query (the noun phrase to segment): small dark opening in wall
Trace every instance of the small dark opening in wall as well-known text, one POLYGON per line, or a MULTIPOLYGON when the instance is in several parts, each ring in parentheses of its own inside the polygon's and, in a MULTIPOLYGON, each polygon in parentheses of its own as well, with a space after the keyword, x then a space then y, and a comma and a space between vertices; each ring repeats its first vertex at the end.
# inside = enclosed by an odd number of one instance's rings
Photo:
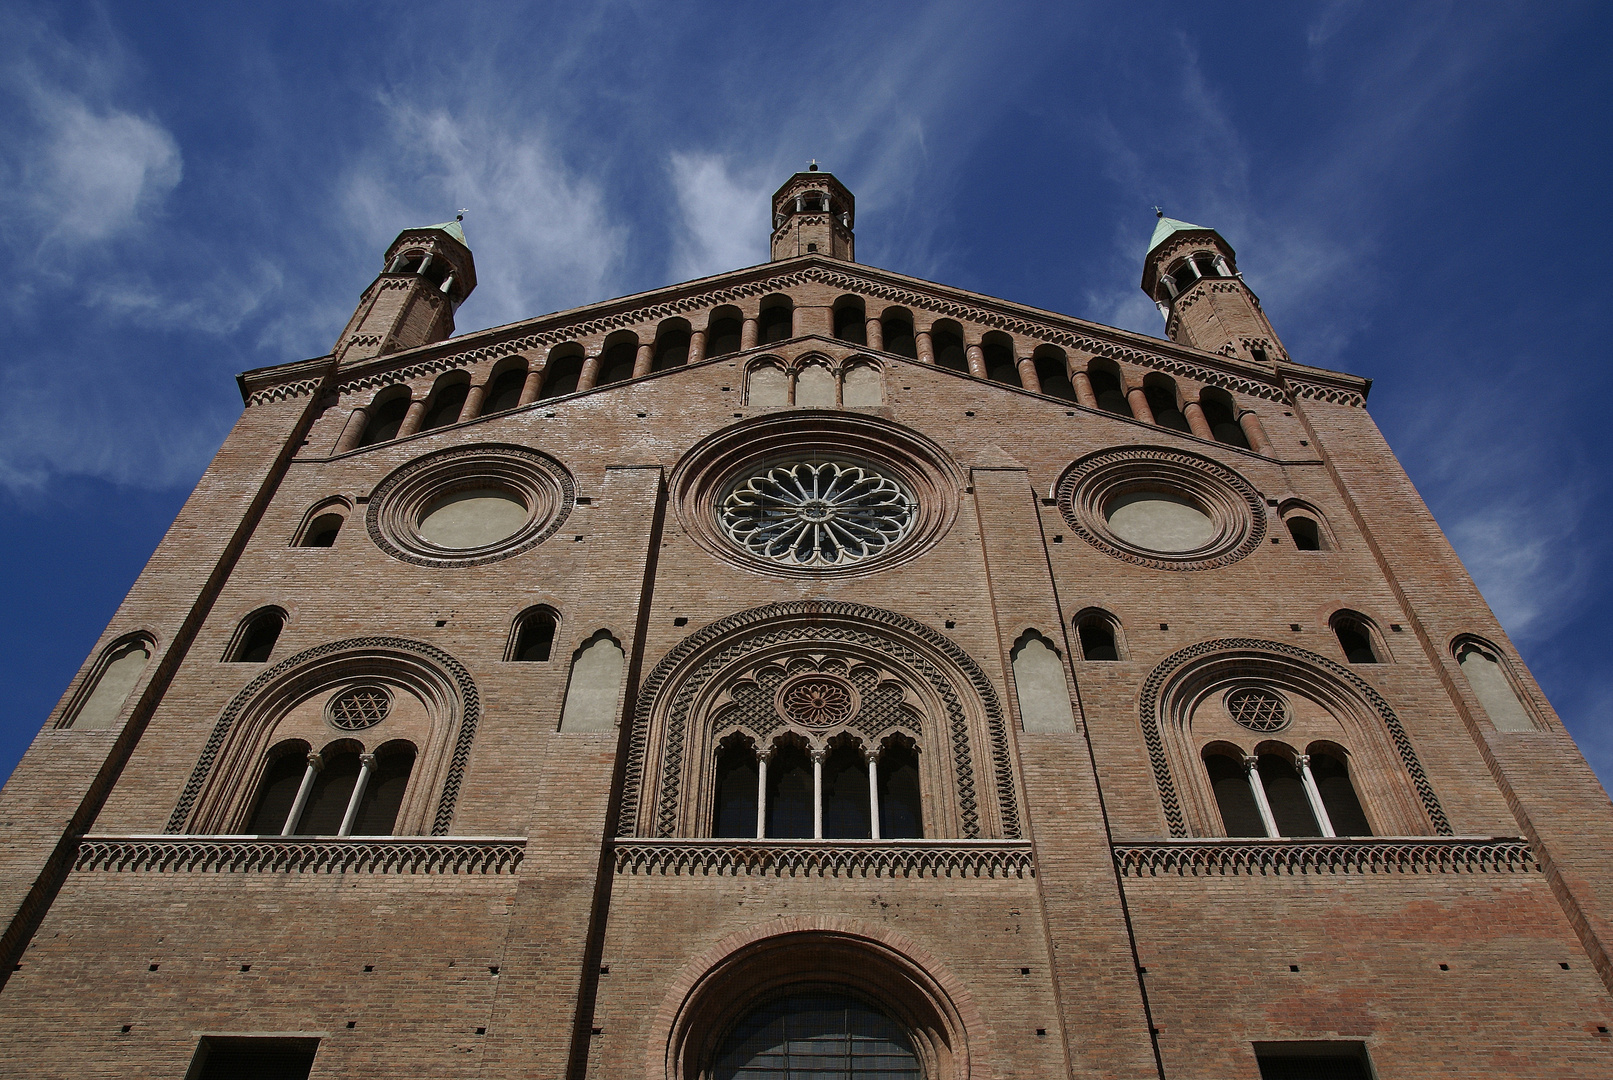
POLYGON ((645 412, 639 412, 634 415, 639 418, 645 418, 648 414, 645 412))
POLYGON ((495 976, 499 974, 500 969, 498 965, 490 965, 488 969, 490 973, 495 976))
POLYGON ((484 1026, 482 1027, 477 1027, 475 1033, 478 1035, 485 1035, 486 1031, 486 1027, 484 1026))
POLYGON ((975 411, 966 411, 965 415, 969 417, 975 416, 975 411))
POLYGON ((816 243, 808 243, 807 248, 808 253, 816 253, 818 249, 816 243))
POLYGON ((946 620, 945 625, 946 629, 954 629, 956 625, 955 621, 951 620, 946 620))
POLYGON ((1139 974, 1147 974, 1148 970, 1146 966, 1139 966, 1138 969, 1139 974))
POLYGON ((1056 499, 1052 498, 1042 498, 1040 503, 1044 506, 1056 506, 1056 499))
POLYGON ((1439 966, 1439 970, 1444 971, 1449 971, 1449 965, 1442 963, 1439 966))
POLYGON ((443 619, 435 620, 435 626, 439 628, 445 627, 447 624, 447 620, 443 619))
POLYGON ((346 1024, 347 1029, 351 1030, 356 1028, 356 1021, 348 1021, 346 1024))
POLYGON ((1046 1037, 1047 1032, 1045 1028, 1037 1028, 1036 1033, 1037 1037, 1046 1037))
POLYGON ((591 1027, 591 1036, 601 1036, 603 1033, 603 1029, 600 1027, 591 1027))
POLYGON ((1390 624, 1390 628, 1392 632, 1403 632, 1403 626, 1400 624, 1394 624, 1390 624))
POLYGON ((251 968, 251 964, 243 964, 239 968, 240 972, 249 972, 251 968))
POLYGON ((1301 624, 1292 624, 1291 622, 1290 627, 1291 631, 1296 632, 1301 632, 1302 629, 1301 624))
POLYGON ((1303 447, 1308 447, 1309 445, 1308 440, 1300 440, 1299 445, 1303 447))
POLYGON ((1609 1028, 1604 1025, 1598 1025, 1597 1030, 1599 1034, 1609 1034, 1609 1028))
POLYGON ((673 621, 674 626, 678 627, 682 627, 687 625, 689 621, 687 617, 676 617, 673 621))
POLYGON ((374 965, 364 965, 363 971, 367 973, 370 973, 374 971, 374 965))
POLYGON ((1066 415, 1072 417, 1076 415, 1074 411, 1066 411, 1066 415))
POLYGON ((584 535, 577 535, 574 537, 574 541, 580 542, 584 540, 584 535))
POLYGON ((1159 629, 1162 631, 1168 631, 1169 627, 1169 623, 1161 622, 1159 625, 1159 629))
POLYGON ((1030 971, 1029 967, 1020 967, 1020 974, 1023 976, 1029 975, 1030 971))
POLYGON ((121 1026, 121 1034, 129 1034, 132 1030, 132 1025, 126 1024, 121 1026))
POLYGON ((159 970, 159 964, 153 963, 148 966, 148 971, 154 972, 159 970))
POLYGON ((1289 968, 1290 972, 1296 973, 1300 970, 1298 965, 1290 965, 1289 968))
POLYGON ((1571 965, 1567 962, 1560 962, 1559 967, 1564 970, 1569 970, 1571 965))
POLYGON ((1062 544, 1064 541, 1064 537, 1061 535, 1055 535, 1053 539, 1053 543, 1058 544, 1062 544))
POLYGON ((600 974, 610 974, 610 966, 607 964, 600 966, 600 974))
POLYGON ((591 505, 591 497, 578 497, 574 500, 577 505, 591 505))

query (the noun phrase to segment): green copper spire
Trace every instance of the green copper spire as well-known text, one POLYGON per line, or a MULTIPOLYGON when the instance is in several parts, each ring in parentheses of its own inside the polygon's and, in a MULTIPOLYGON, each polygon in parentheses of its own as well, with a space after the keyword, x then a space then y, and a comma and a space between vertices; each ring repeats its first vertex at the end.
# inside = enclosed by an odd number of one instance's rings
POLYGON ((459 218, 447 222, 426 226, 425 228, 443 231, 468 249, 468 244, 459 218))
POLYGON ((1145 255, 1150 254, 1171 236, 1178 232, 1185 231, 1212 231, 1203 226, 1167 217, 1161 213, 1145 255))

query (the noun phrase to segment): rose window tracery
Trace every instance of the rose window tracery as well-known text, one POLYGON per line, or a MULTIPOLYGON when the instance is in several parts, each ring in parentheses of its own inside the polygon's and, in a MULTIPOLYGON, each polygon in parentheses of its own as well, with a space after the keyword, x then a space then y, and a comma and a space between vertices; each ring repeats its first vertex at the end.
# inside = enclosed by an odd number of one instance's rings
POLYGON ((389 714, 392 701, 389 692, 380 686, 361 686, 346 690, 332 699, 328 708, 327 719, 331 726, 344 731, 355 731, 367 729, 384 721, 389 714))
POLYGON ((802 568, 847 566, 867 560, 902 540, 912 528, 916 506, 914 498, 897 482, 860 464, 826 461, 773 465, 733 486, 719 508, 720 523, 729 537, 747 551, 777 563, 802 568))
POLYGON ((1283 697, 1275 691, 1264 688, 1245 688, 1231 691, 1225 699, 1226 709, 1234 721, 1248 730, 1263 733, 1280 732, 1290 724, 1290 715, 1287 703, 1283 697))
POLYGON ((781 686, 778 695, 779 712, 788 720, 809 728, 821 729, 845 722, 856 714, 859 703, 856 692, 850 685, 838 679, 820 676, 813 676, 787 682, 781 686))

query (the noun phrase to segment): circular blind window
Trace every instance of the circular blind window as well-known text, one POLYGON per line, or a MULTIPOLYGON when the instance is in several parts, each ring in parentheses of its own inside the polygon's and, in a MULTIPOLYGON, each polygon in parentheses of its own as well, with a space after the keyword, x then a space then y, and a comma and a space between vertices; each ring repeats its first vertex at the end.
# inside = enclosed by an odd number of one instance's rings
POLYGON ((1287 702, 1277 692, 1264 688, 1245 688, 1230 692, 1225 699, 1227 711, 1235 722, 1252 731, 1266 733, 1280 731, 1288 726, 1290 718, 1287 702))
POLYGON ((352 731, 363 730, 374 726, 384 721, 390 712, 391 696, 387 690, 378 686, 360 686, 343 691, 331 700, 328 709, 328 720, 331 725, 341 730, 352 731))
POLYGON ((828 461, 775 465, 740 482, 731 489, 719 508, 720 524, 731 539, 752 553, 781 564, 805 568, 848 566, 872 558, 904 538, 912 527, 916 509, 913 497, 894 481, 862 465, 828 461))
POLYGON ((479 548, 498 543, 515 534, 527 523, 528 508, 512 494, 494 489, 472 489, 455 492, 430 504, 422 515, 417 531, 423 539, 442 548, 460 550, 479 548))
POLYGON ((1115 497, 1104 510, 1109 528, 1119 538, 1142 549, 1172 554, 1196 550, 1215 540, 1217 529, 1211 518, 1189 500, 1176 495, 1154 491, 1139 491, 1115 497))

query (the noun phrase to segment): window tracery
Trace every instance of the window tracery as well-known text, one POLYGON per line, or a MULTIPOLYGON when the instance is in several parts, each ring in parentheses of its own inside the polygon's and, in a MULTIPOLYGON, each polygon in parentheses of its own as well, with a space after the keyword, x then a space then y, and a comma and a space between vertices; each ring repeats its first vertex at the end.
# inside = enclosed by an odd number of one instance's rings
POLYGON ((848 461, 807 461, 772 466, 737 483, 723 500, 720 511, 722 527, 735 543, 757 556, 793 567, 832 567, 849 565, 872 558, 907 536, 915 516, 915 499, 900 484, 870 467, 848 461))

